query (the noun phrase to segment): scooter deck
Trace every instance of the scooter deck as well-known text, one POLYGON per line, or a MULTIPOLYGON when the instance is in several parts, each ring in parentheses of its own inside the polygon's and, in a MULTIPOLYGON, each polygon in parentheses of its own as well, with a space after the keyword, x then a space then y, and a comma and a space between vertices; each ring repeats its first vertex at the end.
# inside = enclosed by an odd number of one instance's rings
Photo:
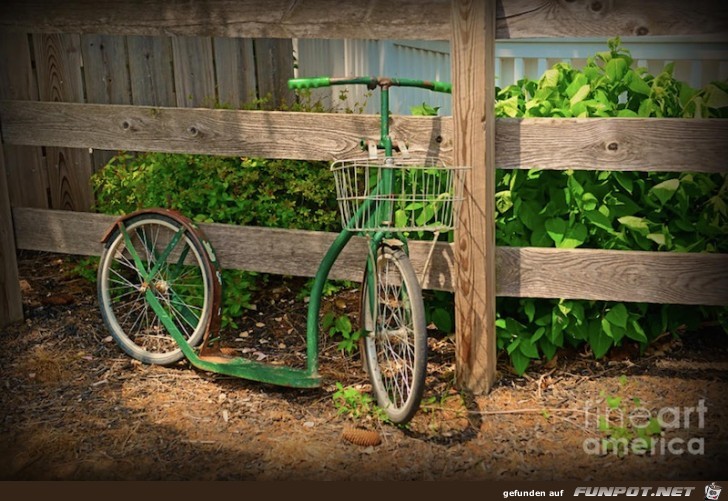
POLYGON ((207 355, 199 356, 195 355, 187 357, 191 364, 203 370, 266 383, 295 388, 317 388, 321 386, 321 377, 317 374, 313 374, 306 370, 289 367, 266 364, 240 357, 229 357, 222 355, 207 355))

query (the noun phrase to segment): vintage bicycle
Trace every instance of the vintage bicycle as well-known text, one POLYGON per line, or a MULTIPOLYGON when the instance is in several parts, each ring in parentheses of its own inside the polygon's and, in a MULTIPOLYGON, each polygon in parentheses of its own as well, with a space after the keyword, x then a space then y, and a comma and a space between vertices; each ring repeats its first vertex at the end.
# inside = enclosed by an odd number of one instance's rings
POLYGON ((289 88, 298 90, 339 85, 365 85, 371 90, 380 89, 380 136, 378 141, 362 140, 363 158, 337 160, 331 164, 343 227, 324 256, 315 277, 308 307, 306 337, 306 368, 275 365, 250 359, 219 345, 222 288, 221 265, 210 242, 199 227, 181 213, 161 208, 144 209, 118 218, 103 237, 104 248, 98 267, 98 298, 104 323, 121 349, 142 363, 168 365, 186 358, 197 369, 278 385, 301 388, 318 388, 322 383, 319 373, 319 324, 323 289, 333 264, 353 235, 365 235, 368 240, 368 252, 363 272, 360 307, 360 328, 364 362, 377 402, 393 423, 407 423, 418 410, 425 386, 427 355, 427 330, 421 284, 408 255, 408 236, 432 235, 433 246, 439 235, 455 228, 466 167, 447 167, 440 160, 412 155, 402 141, 395 143, 390 132, 389 90, 393 87, 417 87, 445 93, 452 92, 450 83, 381 77, 318 77, 289 79, 289 88))

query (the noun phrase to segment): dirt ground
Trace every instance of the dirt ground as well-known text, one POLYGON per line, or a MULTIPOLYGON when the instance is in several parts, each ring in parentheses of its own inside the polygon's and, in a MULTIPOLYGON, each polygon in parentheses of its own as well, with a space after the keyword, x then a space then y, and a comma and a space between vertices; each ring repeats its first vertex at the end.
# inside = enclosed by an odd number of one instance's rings
MULTIPOLYGON (((345 356, 322 334, 320 361, 324 387, 313 390, 288 389, 202 372, 183 362, 173 367, 144 366, 126 356, 110 338, 101 321, 93 285, 73 274, 73 257, 23 251, 18 258, 26 321, 3 331, 0 362, 0 480, 589 480, 714 480, 724 476, 728 453, 728 337, 710 328, 675 339, 667 335, 643 356, 626 349, 597 362, 587 352, 563 351, 553 363, 533 365, 522 378, 512 373, 503 359, 499 360, 497 384, 487 396, 473 396, 457 390, 454 379, 454 339, 433 332, 429 339, 431 352, 424 405, 407 428, 338 414, 333 397, 337 382, 367 391, 369 387, 357 355, 345 356), (600 417, 626 430, 628 450, 620 455, 602 448, 607 433, 599 428, 600 417), (634 433, 643 428, 647 417, 658 418, 661 430, 651 451, 641 454, 634 433), (344 430, 353 426, 376 432, 382 442, 377 446, 357 445, 344 439, 344 430)), ((295 299, 294 283, 271 283, 231 343, 254 357, 300 359, 305 327, 305 303, 295 299)), ((327 299, 325 308, 337 308, 355 317, 355 293, 345 292, 327 299)))

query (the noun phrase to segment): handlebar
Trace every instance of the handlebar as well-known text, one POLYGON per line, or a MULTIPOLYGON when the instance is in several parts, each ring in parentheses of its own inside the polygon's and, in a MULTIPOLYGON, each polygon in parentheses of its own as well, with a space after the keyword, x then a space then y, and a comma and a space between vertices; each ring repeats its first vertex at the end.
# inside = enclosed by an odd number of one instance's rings
POLYGON ((288 80, 288 87, 291 89, 307 89, 339 85, 359 84, 365 85, 371 90, 377 87, 388 88, 393 86, 408 87, 416 87, 444 93, 451 93, 452 89, 451 83, 438 81, 429 81, 410 79, 379 77, 312 77, 310 78, 297 78, 288 80))

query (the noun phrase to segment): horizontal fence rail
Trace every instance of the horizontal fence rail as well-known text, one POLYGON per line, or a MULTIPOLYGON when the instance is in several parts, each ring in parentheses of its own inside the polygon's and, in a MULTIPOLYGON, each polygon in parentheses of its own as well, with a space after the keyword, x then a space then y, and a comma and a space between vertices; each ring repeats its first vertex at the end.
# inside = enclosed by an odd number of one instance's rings
MULTIPOLYGON (((648 302, 673 304, 728 305, 728 255, 700 253, 691 254, 681 253, 576 249, 498 247, 496 254, 496 294, 502 296, 648 302)), ((227 268, 295 276, 314 277, 320 261, 337 234, 333 233, 238 226, 213 223, 200 225, 209 238, 223 267, 227 268)), ((14 208, 13 215, 18 249, 66 253, 80 255, 100 255, 102 248, 100 238, 116 218, 108 215, 24 208, 14 208)), ((452 244, 437 243, 423 284, 426 289, 454 291, 454 256, 452 244)), ((334 266, 330 278, 360 282, 367 251, 365 239, 356 237, 346 248, 334 266)), ((410 245, 412 263, 419 275, 425 265, 432 243, 412 241, 410 245)))
MULTIPOLYGON (((165 108, 20 101, 0 102, 0 119, 3 125, 3 140, 10 144, 62 146, 119 150, 180 152, 222 155, 239 155, 308 160, 328 160, 356 155, 367 156, 359 147, 361 139, 378 139, 379 118, 373 115, 365 116, 340 113, 329 114, 321 113, 273 112, 180 108, 165 108)), ((396 117, 392 126, 394 137, 410 139, 412 149, 440 149, 438 141, 444 142, 442 119, 433 120, 422 117, 396 117)))
MULTIPOLYGON (((178 0, 99 0, 95 1, 7 0, 0 4, 0 29, 10 31, 65 33, 100 33, 134 35, 299 38, 403 39, 446 40, 450 38, 450 0, 415 0, 342 2, 338 0, 202 0, 193 2, 178 0)), ((593 37, 597 36, 725 34, 727 30, 728 8, 725 3, 711 0, 643 0, 639 2, 524 0, 504 0, 497 2, 495 38, 502 39, 540 37, 593 37)))
MULTIPOLYGON (((221 155, 239 155, 308 160, 330 160, 360 155, 360 139, 377 139, 378 117, 370 115, 221 110, 21 101, 0 101, 3 142, 13 145, 50 146, 119 150, 176 152, 221 155)), ((719 119, 597 118, 536 118, 520 119, 496 118, 495 167, 506 169, 558 169, 661 171, 728 172, 728 121, 719 119)), ((412 151, 438 156, 450 163, 453 140, 452 117, 393 116, 392 131, 394 137, 405 141, 412 151)))

